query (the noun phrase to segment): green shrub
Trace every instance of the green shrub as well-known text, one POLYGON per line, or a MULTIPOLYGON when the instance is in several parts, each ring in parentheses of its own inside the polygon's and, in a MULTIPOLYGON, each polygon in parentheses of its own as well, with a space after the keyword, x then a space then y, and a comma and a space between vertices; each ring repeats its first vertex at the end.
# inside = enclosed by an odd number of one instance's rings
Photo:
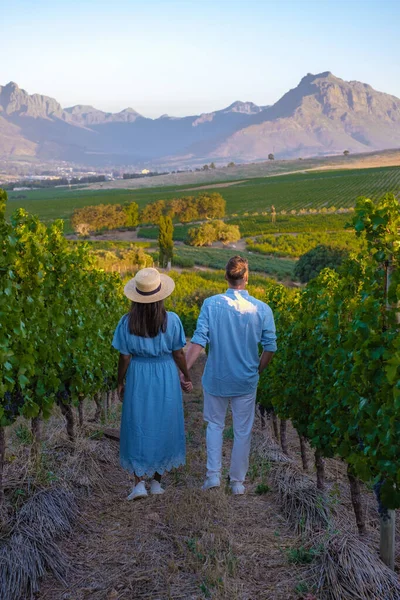
POLYGON ((306 283, 317 276, 324 268, 330 268, 336 270, 341 265, 343 261, 349 258, 349 252, 344 249, 333 248, 329 246, 319 245, 301 257, 296 265, 294 272, 295 276, 299 278, 302 283, 306 283))

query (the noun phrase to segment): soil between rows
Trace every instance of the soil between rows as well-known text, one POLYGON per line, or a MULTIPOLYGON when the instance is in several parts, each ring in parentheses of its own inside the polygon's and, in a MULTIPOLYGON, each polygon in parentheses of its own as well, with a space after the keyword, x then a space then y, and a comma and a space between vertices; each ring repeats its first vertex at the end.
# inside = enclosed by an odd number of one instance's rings
MULTIPOLYGON (((288 564, 286 550, 296 543, 280 514, 272 492, 258 497, 254 492, 260 481, 259 477, 248 483, 246 496, 232 497, 224 487, 203 493, 200 488, 205 474, 205 429, 202 417, 202 399, 200 378, 204 361, 204 355, 194 369, 195 392, 184 397, 185 406, 187 441, 187 465, 164 477, 165 495, 128 503, 126 497, 132 484, 127 474, 117 464, 107 466, 104 473, 106 491, 93 493, 82 507, 81 525, 77 526, 72 536, 61 545, 70 557, 73 568, 69 576, 67 589, 49 576, 43 583, 40 600, 120 599, 125 600, 141 599, 162 600, 172 599, 199 600, 205 598, 239 600, 289 600, 300 597, 293 590, 301 580, 301 569, 288 564)), ((224 473, 226 476, 232 440, 224 439, 224 473)), ((230 431, 228 421, 227 426, 227 439, 230 431)))
MULTIPOLYGON (((289 552, 302 546, 302 542, 282 516, 275 491, 271 489, 264 495, 256 495, 259 484, 268 484, 268 465, 260 464, 260 456, 252 455, 246 487, 246 496, 233 497, 225 486, 203 493, 200 488, 205 475, 205 426, 202 416, 201 376, 205 360, 203 354, 193 369, 194 393, 184 396, 187 445, 187 465, 163 477, 166 494, 128 503, 126 499, 133 481, 118 465, 116 441, 115 463, 104 465, 104 488, 94 492, 81 506, 81 518, 70 538, 61 543, 70 558, 71 568, 66 587, 49 576, 44 581, 37 600, 133 600, 137 599, 160 600, 201 600, 209 598, 217 600, 319 600, 312 594, 308 594, 306 581, 308 565, 289 564, 289 552)), ((327 494, 340 522, 340 531, 357 533, 350 497, 345 463, 330 458, 326 463, 327 494)), ((374 497, 370 490, 362 488, 368 534, 362 539, 376 552, 379 546, 379 521, 374 497)), ((227 477, 232 441, 231 419, 228 414, 223 453, 223 476, 227 477)), ((300 466, 301 460, 297 432, 288 424, 288 443, 290 457, 300 466)), ((255 426, 255 437, 271 436, 270 424, 262 431, 258 414, 255 426)), ((314 472, 312 450, 307 448, 311 474, 314 472)), ((397 540, 400 541, 399 523, 397 540)), ((400 555, 399 542, 396 554, 400 555)))

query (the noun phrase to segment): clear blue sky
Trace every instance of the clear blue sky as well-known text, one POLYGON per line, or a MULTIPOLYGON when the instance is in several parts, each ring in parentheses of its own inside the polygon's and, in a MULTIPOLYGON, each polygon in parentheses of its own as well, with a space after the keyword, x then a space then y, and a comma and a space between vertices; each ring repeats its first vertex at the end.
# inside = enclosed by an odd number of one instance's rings
POLYGON ((377 89, 400 97, 400 0, 113 0, 0 0, 0 86, 13 80, 30 93, 40 93, 54 97, 65 107, 75 104, 91 104, 101 109, 114 112, 130 106, 146 116, 156 117, 164 113, 179 116, 210 111, 224 107, 236 100, 249 100, 259 104, 272 104, 289 89, 295 87, 306 72, 317 73, 329 70, 342 79, 364 81, 377 89))

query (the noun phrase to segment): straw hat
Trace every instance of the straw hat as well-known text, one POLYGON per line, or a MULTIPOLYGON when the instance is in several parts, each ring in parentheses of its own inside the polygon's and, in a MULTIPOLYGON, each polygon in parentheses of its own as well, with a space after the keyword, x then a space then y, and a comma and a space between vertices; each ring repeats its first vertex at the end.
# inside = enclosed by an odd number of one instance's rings
POLYGON ((125 285, 124 292, 125 296, 134 302, 143 303, 151 303, 160 301, 171 295, 175 287, 175 282, 169 276, 159 273, 155 268, 144 268, 137 272, 136 276, 125 285))

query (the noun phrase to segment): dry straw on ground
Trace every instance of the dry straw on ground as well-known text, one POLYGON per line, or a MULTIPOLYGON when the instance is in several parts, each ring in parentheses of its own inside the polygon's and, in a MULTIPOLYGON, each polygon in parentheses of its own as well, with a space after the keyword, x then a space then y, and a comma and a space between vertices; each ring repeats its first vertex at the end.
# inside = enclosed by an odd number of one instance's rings
POLYGON ((42 452, 38 457, 32 456, 27 445, 13 445, 14 459, 7 464, 6 483, 8 489, 15 489, 18 495, 14 496, 14 507, 9 503, 6 511, 3 515, 0 544, 0 600, 20 600, 25 597, 29 598, 38 593, 40 580, 48 573, 52 573, 56 580, 67 586, 67 576, 70 577, 74 562, 57 544, 61 539, 71 534, 78 521, 78 502, 81 497, 96 489, 105 490, 109 484, 104 475, 104 464, 116 461, 116 446, 106 441, 101 444, 82 435, 78 435, 74 446, 67 440, 64 432, 62 420, 54 419, 42 452), (15 499, 27 497, 25 503, 20 506, 21 501, 15 499))
POLYGON ((314 480, 300 472, 297 468, 289 464, 284 465, 280 464, 271 470, 271 478, 277 490, 280 506, 283 513, 290 523, 295 526, 297 533, 302 534, 313 534, 317 531, 326 529, 329 525, 330 521, 330 512, 328 507, 326 498, 317 490, 314 480))
MULTIPOLYGON (((400 600, 400 584, 398 575, 386 567, 377 555, 377 536, 371 534, 362 538, 349 532, 356 521, 348 498, 348 483, 344 468, 336 461, 331 461, 330 470, 343 478, 340 482, 340 492, 347 504, 340 503, 340 510, 334 509, 329 492, 323 495, 316 489, 315 479, 301 471, 299 463, 283 454, 275 442, 259 430, 255 437, 254 450, 273 463, 270 477, 276 491, 282 511, 288 521, 300 535, 299 544, 315 556, 312 566, 304 578, 309 588, 314 591, 318 600, 400 600)), ((297 444, 297 433, 295 437, 297 444)))
POLYGON ((10 537, 0 543, 0 599, 5 600, 19 600, 27 595, 31 597, 38 592, 40 580, 47 572, 51 572, 56 579, 62 582, 66 582, 66 576, 69 570, 70 561, 58 547, 54 540, 70 533, 76 521, 78 512, 75 498, 73 494, 61 488, 41 491, 32 497, 19 512, 10 537))
MULTIPOLYGON (((162 496, 150 496, 143 501, 127 502, 126 498, 133 481, 119 468, 117 455, 101 466, 105 482, 112 481, 112 485, 96 489, 82 503, 82 519, 86 525, 85 536, 77 531, 61 545, 67 555, 73 555, 75 567, 66 588, 53 577, 46 578, 41 589, 40 600, 133 600, 206 600, 294 600, 298 597, 293 591, 303 567, 288 565, 285 549, 295 543, 295 537, 287 530, 284 519, 277 510, 272 495, 255 496, 254 492, 262 477, 259 463, 250 465, 254 476, 245 496, 233 497, 225 484, 232 442, 229 436, 224 440, 224 484, 221 488, 204 492, 200 489, 205 473, 205 431, 201 411, 200 377, 202 369, 200 363, 194 374, 196 392, 185 399, 187 443, 187 465, 163 477, 166 493, 162 496)), ((106 442, 104 438, 95 442, 100 446, 106 442)))
POLYGON ((317 588, 319 597, 323 600, 400 600, 400 584, 398 576, 378 559, 375 553, 357 537, 343 532, 339 532, 329 536, 323 544, 321 552, 310 574, 311 584, 317 588))
POLYGON ((279 446, 262 431, 258 431, 254 437, 253 452, 272 463, 270 478, 276 490, 281 509, 288 522, 295 527, 297 534, 310 534, 321 529, 326 529, 330 521, 330 514, 326 499, 316 488, 314 479, 301 471, 295 461, 282 452, 279 446))

